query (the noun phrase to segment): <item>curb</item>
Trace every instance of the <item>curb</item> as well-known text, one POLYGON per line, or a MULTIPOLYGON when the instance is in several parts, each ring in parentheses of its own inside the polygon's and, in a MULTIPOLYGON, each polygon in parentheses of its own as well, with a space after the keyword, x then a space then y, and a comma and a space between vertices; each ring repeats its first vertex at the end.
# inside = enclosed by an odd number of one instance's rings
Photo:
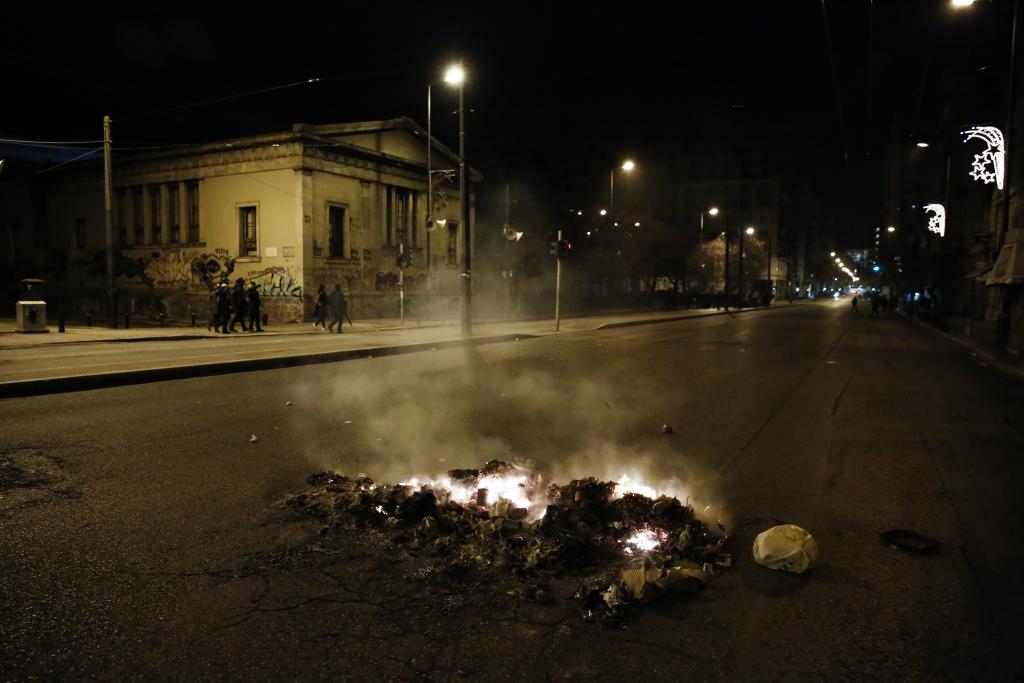
POLYGON ((717 311, 713 312, 674 316, 654 319, 648 319, 608 323, 601 324, 594 328, 595 331, 661 323, 719 316, 726 315, 733 315, 741 313, 769 311, 770 310, 785 310, 791 307, 791 305, 783 306, 779 305, 774 307, 770 306, 766 307, 751 307, 739 309, 717 311))
POLYGON ((262 370, 277 369, 383 356, 397 355, 449 348, 480 345, 534 338, 538 335, 524 334, 505 334, 466 340, 461 339, 391 346, 373 347, 269 358, 249 359, 184 366, 179 366, 17 381, 0 383, 0 399, 35 396, 193 378, 262 370))

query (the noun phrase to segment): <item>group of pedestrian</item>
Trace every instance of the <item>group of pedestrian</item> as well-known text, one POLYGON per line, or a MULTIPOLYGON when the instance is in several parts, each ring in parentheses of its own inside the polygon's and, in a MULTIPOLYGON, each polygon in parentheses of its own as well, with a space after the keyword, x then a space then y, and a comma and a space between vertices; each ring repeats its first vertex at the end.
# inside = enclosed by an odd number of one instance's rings
POLYGON ((237 332, 236 325, 241 324, 242 332, 262 332, 259 288, 252 280, 246 288, 244 278, 237 278, 232 288, 225 282, 221 282, 212 293, 211 314, 207 328, 224 334, 237 332))
MULTIPOLYGON (((876 292, 872 292, 869 297, 870 309, 870 317, 877 318, 881 312, 889 312, 891 305, 891 300, 889 296, 876 292)), ((854 314, 858 313, 859 295, 855 293, 851 301, 851 306, 854 314)))
POLYGON ((347 302, 340 285, 336 284, 333 291, 328 295, 324 285, 319 286, 315 300, 314 314, 316 318, 312 328, 317 329, 318 325, 323 331, 334 332, 334 326, 337 325, 337 333, 342 333, 343 320, 347 320, 351 326, 352 322, 347 312, 347 302), (328 316, 332 321, 327 323, 328 316))

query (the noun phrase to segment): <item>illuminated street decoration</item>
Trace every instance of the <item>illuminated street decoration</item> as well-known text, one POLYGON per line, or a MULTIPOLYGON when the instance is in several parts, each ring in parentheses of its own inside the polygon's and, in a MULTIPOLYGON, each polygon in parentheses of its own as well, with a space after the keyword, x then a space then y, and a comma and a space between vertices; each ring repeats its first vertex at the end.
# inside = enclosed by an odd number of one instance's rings
POLYGON ((928 230, 939 235, 940 237, 944 236, 946 224, 946 214, 945 207, 941 204, 928 204, 922 208, 927 212, 931 211, 933 215, 929 216, 928 230))
POLYGON ((987 184, 995 182, 998 189, 1002 190, 1004 186, 1005 164, 1005 157, 1004 136, 1000 129, 992 126, 976 126, 964 131, 964 142, 974 139, 979 139, 986 143, 986 149, 980 154, 975 154, 970 176, 987 184))

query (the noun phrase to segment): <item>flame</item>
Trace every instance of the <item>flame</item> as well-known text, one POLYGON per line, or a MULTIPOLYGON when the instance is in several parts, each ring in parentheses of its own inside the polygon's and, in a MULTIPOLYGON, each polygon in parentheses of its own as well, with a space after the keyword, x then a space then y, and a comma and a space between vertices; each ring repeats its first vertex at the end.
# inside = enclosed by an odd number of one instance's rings
POLYGON ((653 550, 660 544, 668 538, 668 533, 660 529, 642 528, 636 531, 623 541, 628 546, 632 546, 642 552, 647 552, 653 550))
POLYGON ((634 481, 629 475, 624 473, 618 478, 613 497, 618 498, 628 493, 640 494, 649 498, 655 499, 660 495, 655 489, 643 483, 634 481))
POLYGON ((415 477, 401 484, 417 488, 426 485, 432 488, 445 490, 452 501, 464 505, 476 501, 478 489, 486 489, 487 493, 484 504, 491 505, 504 498, 520 508, 531 508, 543 504, 543 500, 533 501, 528 497, 526 487, 527 475, 513 475, 507 476, 489 475, 480 478, 476 483, 454 482, 446 476, 431 479, 415 477))

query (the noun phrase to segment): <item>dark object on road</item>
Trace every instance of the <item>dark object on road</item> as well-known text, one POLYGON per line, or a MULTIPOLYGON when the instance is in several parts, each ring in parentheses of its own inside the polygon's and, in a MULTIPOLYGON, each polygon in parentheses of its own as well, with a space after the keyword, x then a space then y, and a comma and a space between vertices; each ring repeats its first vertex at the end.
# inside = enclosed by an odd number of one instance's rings
POLYGON ((918 554, 933 554, 938 552, 941 546, 940 542, 933 538, 919 534, 913 531, 904 529, 895 529, 879 533, 882 541, 896 548, 906 550, 918 554))
POLYGON ((673 427, 667 424, 664 424, 662 428, 663 433, 667 434, 671 434, 674 432, 673 427))

